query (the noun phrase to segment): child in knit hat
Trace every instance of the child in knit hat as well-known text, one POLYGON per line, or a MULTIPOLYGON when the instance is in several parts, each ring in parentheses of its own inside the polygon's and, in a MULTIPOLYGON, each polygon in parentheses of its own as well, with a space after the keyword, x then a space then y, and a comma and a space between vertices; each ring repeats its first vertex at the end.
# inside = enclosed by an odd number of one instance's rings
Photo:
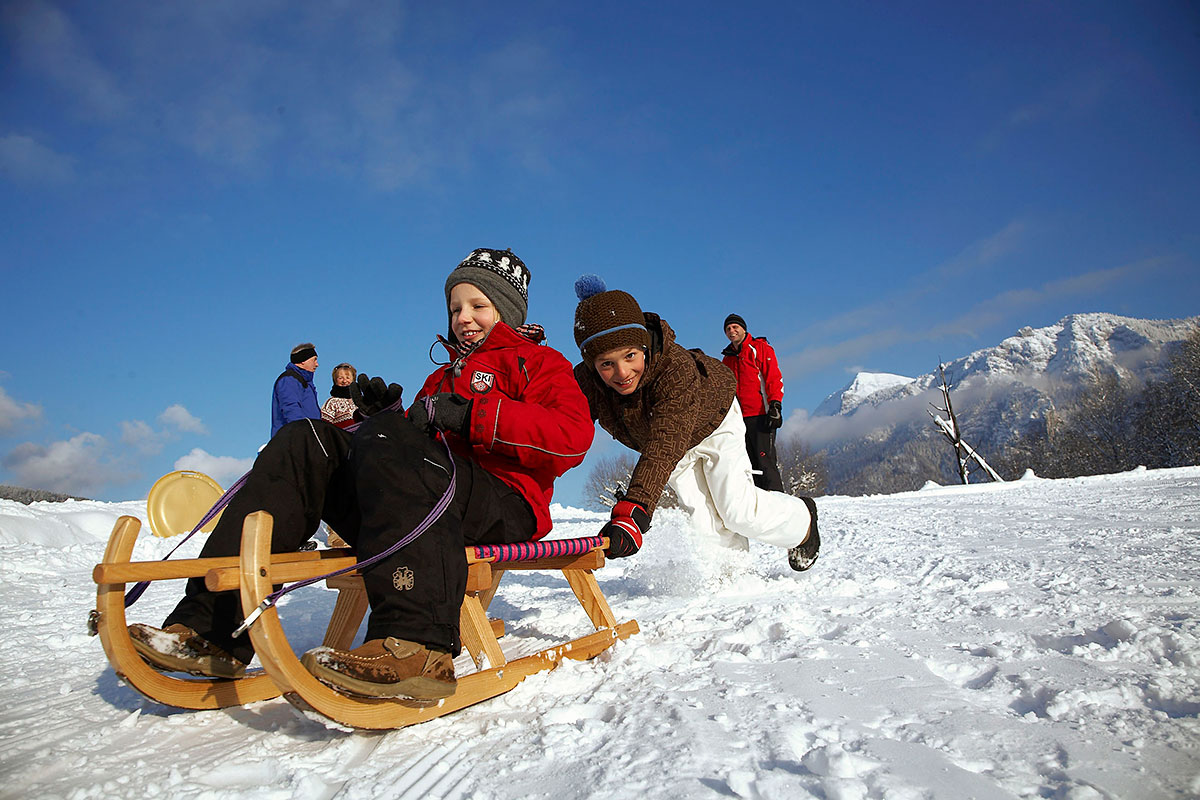
POLYGON ((682 348, 665 319, 641 309, 634 297, 620 290, 608 291, 600 278, 586 274, 576 282, 577 304, 574 332, 583 360, 575 366, 575 377, 588 400, 592 418, 624 445, 640 453, 627 490, 614 507, 602 534, 610 538, 610 558, 636 554, 665 485, 670 485, 691 516, 698 533, 725 546, 746 549, 748 537, 788 549, 789 566, 800 572, 814 565, 820 547, 814 500, 756 488, 745 447, 745 427, 735 395, 736 379, 727 366, 699 351, 682 348))
MULTIPOLYGON (((306 653, 301 662, 322 681, 348 694, 435 700, 456 692, 453 658, 460 650, 459 614, 468 572, 463 548, 469 544, 521 542, 543 537, 551 528, 549 509, 555 479, 583 460, 595 430, 567 358, 544 344, 540 326, 525 325, 530 271, 510 250, 476 249, 452 271, 445 285, 450 336, 439 336, 449 358, 428 377, 406 415, 400 404, 401 387, 360 374, 350 391, 365 421, 353 431, 319 420, 284 427, 260 453, 243 488, 232 499, 202 551, 202 556, 237 555, 244 516, 259 509, 272 513, 276 550, 296 549, 313 534, 323 519, 356 549, 359 560, 388 554, 362 573, 371 610, 363 645, 347 651, 322 646, 306 653), (451 479, 455 489, 447 507, 424 534, 387 555, 447 497, 451 479)), ((167 618, 164 631, 140 624, 130 626, 131 640, 144 659, 160 669, 237 678, 254 654, 248 637, 231 637, 243 618, 237 592, 209 593, 202 580, 188 582, 187 595, 167 618)))

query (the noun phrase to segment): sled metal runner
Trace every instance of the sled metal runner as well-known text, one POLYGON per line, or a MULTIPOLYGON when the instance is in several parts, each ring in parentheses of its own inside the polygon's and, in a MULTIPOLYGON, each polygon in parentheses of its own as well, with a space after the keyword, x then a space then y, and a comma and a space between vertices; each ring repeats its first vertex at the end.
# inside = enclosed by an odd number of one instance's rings
MULTIPOLYGON (((239 590, 245 614, 257 608, 279 583, 315 578, 354 563, 354 556, 348 548, 271 555, 271 516, 258 511, 244 520, 241 556, 158 562, 129 562, 140 524, 134 517, 121 517, 115 526, 103 562, 93 570, 98 587, 95 626, 114 671, 137 690, 157 702, 190 709, 214 709, 274 698, 281 694, 300 709, 315 711, 338 723, 354 728, 392 729, 435 718, 507 692, 531 674, 556 668, 564 658, 587 660, 639 630, 636 620, 618 623, 598 585, 593 571, 604 565, 604 543, 579 556, 558 556, 494 563, 492 558, 477 558, 472 547, 467 547, 468 581, 460 613, 460 636, 477 669, 458 678, 456 694, 436 702, 356 697, 342 694, 317 680, 304 668, 289 644, 273 604, 248 629, 263 670, 238 679, 189 678, 162 673, 145 663, 134 649, 127 630, 124 599, 125 582, 202 577, 210 590, 239 590), (504 573, 513 570, 560 570, 596 631, 508 662, 497 639, 504 634, 503 620, 489 620, 486 612, 504 573)), ((369 605, 360 577, 352 573, 327 580, 327 585, 339 591, 323 644, 338 649, 349 649, 369 605)))

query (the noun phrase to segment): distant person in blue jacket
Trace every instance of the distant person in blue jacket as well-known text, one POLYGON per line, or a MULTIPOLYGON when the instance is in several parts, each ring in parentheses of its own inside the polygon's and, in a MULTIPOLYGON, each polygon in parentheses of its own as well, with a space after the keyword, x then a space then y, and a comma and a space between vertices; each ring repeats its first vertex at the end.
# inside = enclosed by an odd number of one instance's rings
POLYGON ((302 419, 322 419, 314 381, 314 373, 318 365, 318 357, 313 343, 301 343, 292 349, 289 363, 274 382, 272 404, 272 437, 287 423, 302 419))

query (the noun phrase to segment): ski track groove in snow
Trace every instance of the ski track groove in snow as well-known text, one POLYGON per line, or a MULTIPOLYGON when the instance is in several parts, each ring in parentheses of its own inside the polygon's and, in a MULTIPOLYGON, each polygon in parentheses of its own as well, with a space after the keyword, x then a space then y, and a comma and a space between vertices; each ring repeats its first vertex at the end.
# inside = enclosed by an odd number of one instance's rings
MULTIPOLYGON (((754 545, 749 553, 697 551, 681 513, 663 509, 637 558, 614 562, 597 576, 619 619, 637 618, 643 631, 597 658, 533 676, 506 695, 419 726, 391 732, 349 732, 325 726, 281 699, 212 712, 177 711, 146 700, 117 680, 83 624, 96 592, 89 576, 118 514, 145 515, 142 503, 0 504, 0 600, 8 611, 0 642, 0 797, 339 798, 698 797, 955 800, 962 798, 1182 798, 1200 796, 1200 467, 1076 479, 928 489, 899 495, 820 499, 823 554, 812 572, 791 573, 780 550, 754 545)), ((587 620, 558 576, 513 573, 492 606, 508 623, 505 650, 513 658, 581 631, 587 620)), ((289 596, 280 613, 297 650, 319 645, 334 593, 315 588, 289 596)), ((130 620, 161 622, 182 586, 156 584, 130 612, 130 620)), ((556 506, 557 529, 564 537, 591 533, 605 515, 556 506)), ((143 536, 133 557, 160 558, 175 542, 143 536)), ((193 557, 198 541, 176 557, 193 557)))

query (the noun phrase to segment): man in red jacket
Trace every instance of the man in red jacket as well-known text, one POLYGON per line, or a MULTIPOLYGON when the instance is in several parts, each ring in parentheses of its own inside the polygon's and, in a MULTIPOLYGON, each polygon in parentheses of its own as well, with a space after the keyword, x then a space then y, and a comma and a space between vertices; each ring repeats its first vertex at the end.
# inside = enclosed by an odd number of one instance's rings
POLYGON ((783 483, 779 472, 775 447, 775 432, 782 424, 783 381, 774 350, 765 338, 756 338, 749 335, 744 318, 736 314, 731 314, 725 319, 724 331, 731 344, 722 351, 724 364, 733 371, 737 379, 736 395, 743 414, 746 431, 746 448, 755 473, 754 482, 760 488, 772 491, 784 491, 783 483))

